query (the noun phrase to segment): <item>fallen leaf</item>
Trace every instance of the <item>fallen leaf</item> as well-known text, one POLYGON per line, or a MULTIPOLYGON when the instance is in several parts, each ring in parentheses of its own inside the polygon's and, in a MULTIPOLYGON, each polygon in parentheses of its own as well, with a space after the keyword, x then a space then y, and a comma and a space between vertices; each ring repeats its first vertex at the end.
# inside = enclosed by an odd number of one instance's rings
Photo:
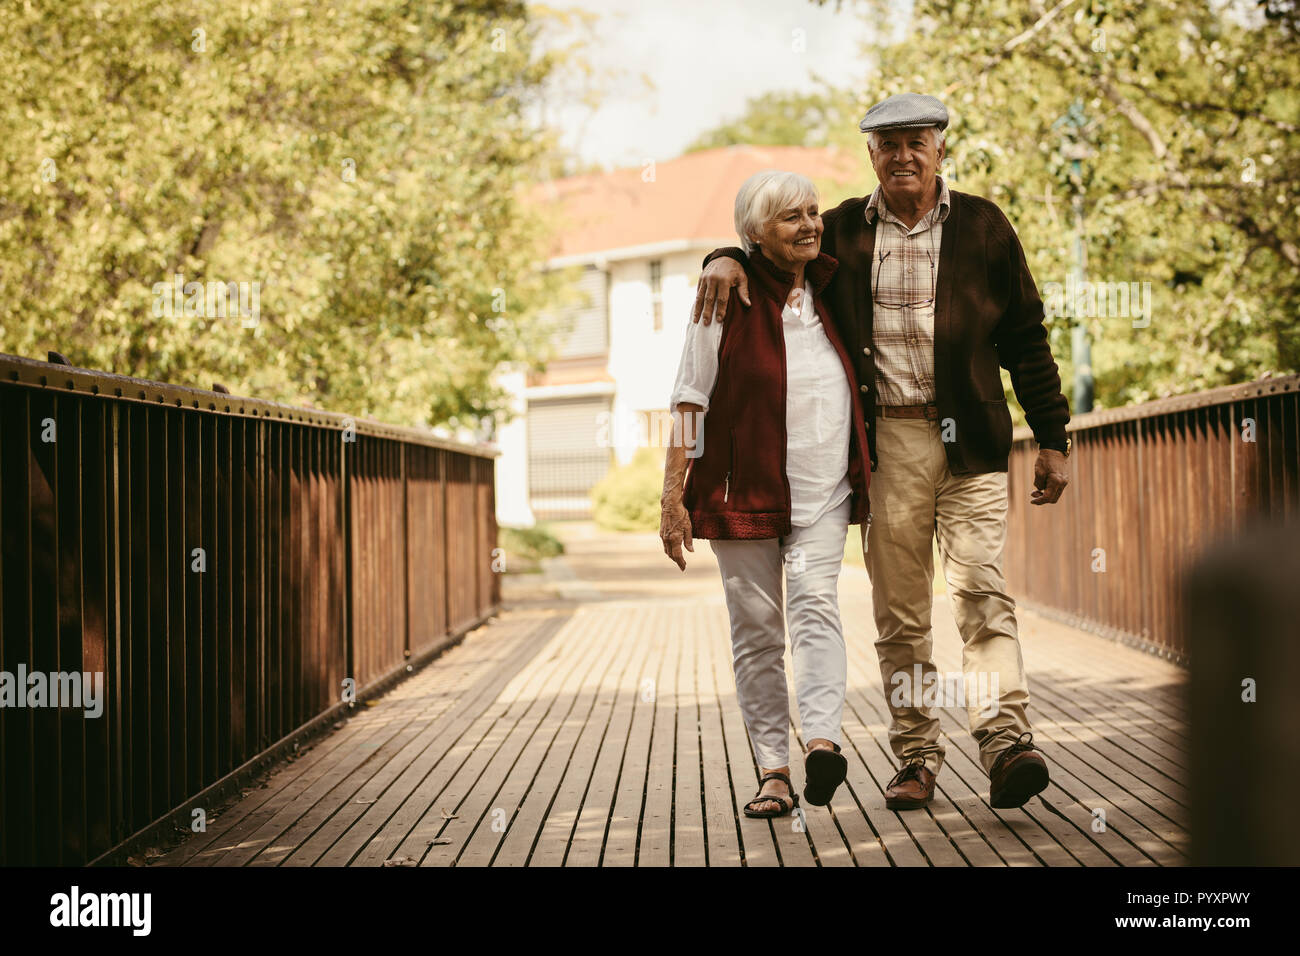
POLYGON ((377 802, 377 798, 358 798, 355 802, 362 805, 371 804, 377 802))
POLYGON ((403 867, 416 866, 418 861, 411 857, 408 856, 399 858, 385 860, 382 865, 385 867, 403 867))
POLYGON ((444 809, 439 808, 443 820, 447 820, 458 819, 458 814, 450 813, 444 809))

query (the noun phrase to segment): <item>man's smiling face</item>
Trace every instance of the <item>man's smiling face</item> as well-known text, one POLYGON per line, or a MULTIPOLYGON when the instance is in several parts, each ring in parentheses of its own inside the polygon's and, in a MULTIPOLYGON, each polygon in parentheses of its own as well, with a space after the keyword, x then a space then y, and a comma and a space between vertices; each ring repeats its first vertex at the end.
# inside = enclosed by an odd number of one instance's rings
POLYGON ((939 144, 940 134, 936 127, 906 129, 883 129, 878 132, 878 145, 869 148, 872 163, 887 202, 891 207, 906 208, 924 200, 934 183, 937 171, 945 155, 945 147, 939 144))

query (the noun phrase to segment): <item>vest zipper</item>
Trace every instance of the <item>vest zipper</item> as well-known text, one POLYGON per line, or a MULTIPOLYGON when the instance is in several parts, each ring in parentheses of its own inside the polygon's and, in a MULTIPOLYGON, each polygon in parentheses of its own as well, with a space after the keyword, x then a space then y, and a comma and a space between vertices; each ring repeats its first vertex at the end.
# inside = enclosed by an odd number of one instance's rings
POLYGON ((731 466, 726 475, 724 482, 724 503, 727 502, 729 495, 729 484, 730 478, 736 459, 736 447, 734 425, 729 429, 731 462, 731 466))

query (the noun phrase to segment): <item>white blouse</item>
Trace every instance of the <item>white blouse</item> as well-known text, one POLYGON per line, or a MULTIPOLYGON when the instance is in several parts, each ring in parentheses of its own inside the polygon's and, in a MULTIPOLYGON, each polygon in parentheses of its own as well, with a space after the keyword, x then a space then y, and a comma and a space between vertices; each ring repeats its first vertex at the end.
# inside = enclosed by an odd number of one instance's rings
MULTIPOLYGON (((786 473, 790 485, 792 527, 808 527, 840 503, 853 492, 847 474, 852 410, 849 383, 842 364, 815 311, 810 286, 805 283, 798 310, 787 303, 782 312, 787 374, 786 430, 787 440, 786 473)), ((715 321, 707 326, 702 322, 690 322, 669 407, 672 412, 682 402, 698 404, 706 411, 717 376, 722 324, 715 321)))

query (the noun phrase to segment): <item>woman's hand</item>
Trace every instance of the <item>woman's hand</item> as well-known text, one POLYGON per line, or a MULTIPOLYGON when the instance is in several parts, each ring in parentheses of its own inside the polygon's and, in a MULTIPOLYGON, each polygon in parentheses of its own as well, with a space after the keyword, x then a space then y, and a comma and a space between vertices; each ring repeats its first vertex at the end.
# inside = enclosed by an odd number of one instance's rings
POLYGON ((663 500, 661 504, 661 529, 660 534, 666 554, 684 571, 686 567, 682 546, 693 553, 692 529, 689 514, 683 503, 681 494, 677 494, 663 500))

